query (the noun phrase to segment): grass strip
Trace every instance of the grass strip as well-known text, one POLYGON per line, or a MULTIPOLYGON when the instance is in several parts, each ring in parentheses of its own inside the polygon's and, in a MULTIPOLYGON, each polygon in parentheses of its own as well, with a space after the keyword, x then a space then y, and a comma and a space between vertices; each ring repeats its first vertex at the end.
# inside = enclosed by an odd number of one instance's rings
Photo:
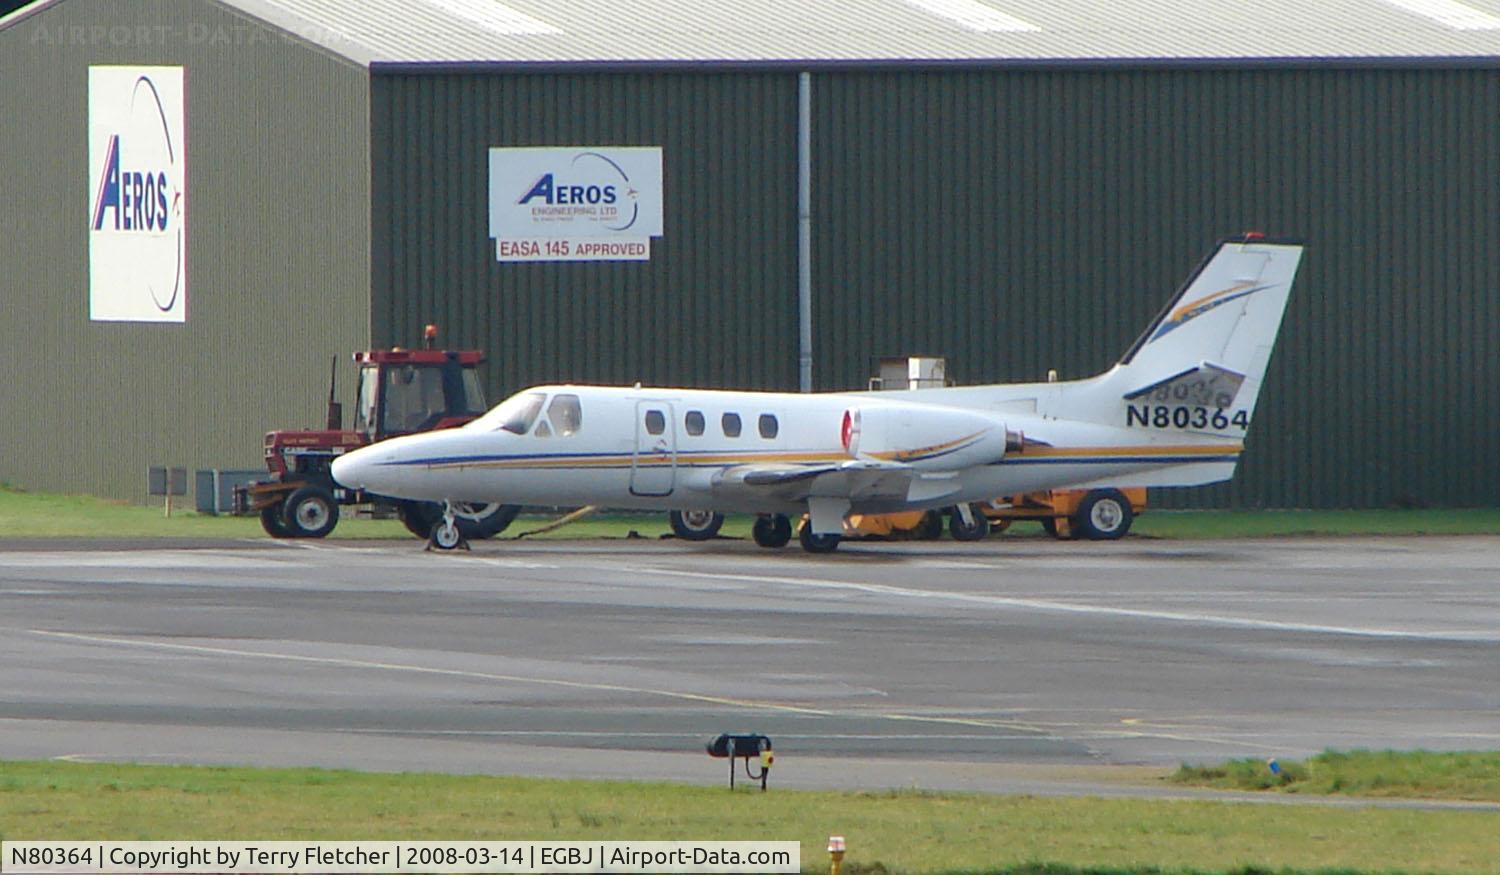
MULTIPOLYGON (((1335 511, 1264 510, 1256 511, 1149 511, 1135 520, 1132 536, 1178 539, 1203 539, 1310 535, 1347 536, 1351 535, 1500 534, 1500 508, 1478 509, 1353 510, 1335 511)), ((175 510, 172 518, 166 519, 159 502, 155 507, 87 496, 32 493, 0 485, 0 538, 266 538, 258 520, 175 510)), ((539 541, 637 537, 655 539, 670 533, 666 513, 630 513, 606 512, 534 538, 539 541)), ((380 520, 348 516, 340 521, 331 537, 338 539, 414 539, 396 519, 380 520)), ((517 519, 500 537, 508 538, 553 520, 556 516, 528 514, 517 519)), ((721 533, 725 537, 749 539, 752 516, 730 515, 721 533)), ((1044 538, 1040 525, 1022 520, 996 538, 1044 538)))
MULTIPOLYGON (((319 770, 92 764, 50 761, 0 763, 0 840, 198 840, 413 839, 474 840, 800 840, 806 873, 828 871, 822 849, 831 833, 847 837, 845 873, 983 873, 1339 871, 1376 872, 1495 872, 1500 847, 1494 812, 1292 806, 1203 801, 1000 796, 922 792, 730 791, 724 787, 427 774, 393 774, 319 770)), ((795 769, 795 762, 782 761, 777 769, 795 769)))
POLYGON ((1500 508, 1425 509, 1184 511, 1149 510, 1135 520, 1132 531, 1135 535, 1179 539, 1199 539, 1304 536, 1400 536, 1500 534, 1500 508))
MULTIPOLYGON (((1500 752, 1412 752, 1355 750, 1347 752, 1327 751, 1303 761, 1276 760, 1276 771, 1265 760, 1240 759, 1213 766, 1184 765, 1168 779, 1181 784, 1228 789, 1310 794, 1493 801, 1500 802, 1500 752)), ((1500 822, 1494 828, 1500 855, 1500 822)))

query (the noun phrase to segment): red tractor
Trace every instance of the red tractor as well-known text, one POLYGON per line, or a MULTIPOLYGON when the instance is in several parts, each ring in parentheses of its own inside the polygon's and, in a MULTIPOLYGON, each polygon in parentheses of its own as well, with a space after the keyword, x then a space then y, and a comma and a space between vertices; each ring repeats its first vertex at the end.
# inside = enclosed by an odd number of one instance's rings
MULTIPOLYGON (((444 514, 439 503, 395 499, 342 488, 329 473, 332 460, 344 453, 395 436, 458 426, 477 418, 487 410, 476 367, 484 360, 481 351, 432 350, 436 329, 429 325, 425 332, 427 348, 418 350, 394 349, 354 353, 360 371, 353 430, 342 429, 342 406, 334 400, 335 388, 331 381, 325 430, 278 430, 265 434, 264 455, 271 478, 235 490, 236 513, 258 513, 265 531, 274 537, 325 537, 335 528, 339 517, 338 506, 365 503, 394 507, 404 525, 416 536, 426 538, 444 514)), ((507 528, 519 509, 517 505, 459 503, 454 507, 460 532, 466 539, 487 538, 507 528)))

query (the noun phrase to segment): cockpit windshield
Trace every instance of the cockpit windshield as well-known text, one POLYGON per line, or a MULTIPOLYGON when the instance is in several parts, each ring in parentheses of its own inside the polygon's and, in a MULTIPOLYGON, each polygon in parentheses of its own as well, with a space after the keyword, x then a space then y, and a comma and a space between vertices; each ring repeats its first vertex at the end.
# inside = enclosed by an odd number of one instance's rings
POLYGON ((540 392, 525 392, 511 397, 498 405, 480 418, 469 424, 468 428, 487 431, 504 430, 517 434, 526 434, 537 418, 542 408, 546 395, 540 392))

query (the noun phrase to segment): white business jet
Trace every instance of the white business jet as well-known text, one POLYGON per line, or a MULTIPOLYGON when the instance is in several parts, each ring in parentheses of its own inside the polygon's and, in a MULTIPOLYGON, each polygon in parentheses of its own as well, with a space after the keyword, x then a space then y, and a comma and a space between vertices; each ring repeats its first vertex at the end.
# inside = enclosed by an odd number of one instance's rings
POLYGON ((809 514, 799 540, 810 553, 832 552, 839 544, 845 515, 949 507, 968 514, 969 503, 1044 489, 1145 486, 1189 486, 1228 480, 1236 468, 1303 249, 1301 244, 1250 234, 1222 242, 1115 367, 1095 377, 1074 381, 872 392, 806 394, 665 388, 550 385, 523 390, 464 427, 391 439, 334 460, 331 473, 342 486, 384 496, 445 502, 451 512, 435 527, 433 542, 444 549, 458 544, 451 507, 467 502, 755 513, 754 540, 763 547, 784 547, 793 536, 789 515, 809 514))

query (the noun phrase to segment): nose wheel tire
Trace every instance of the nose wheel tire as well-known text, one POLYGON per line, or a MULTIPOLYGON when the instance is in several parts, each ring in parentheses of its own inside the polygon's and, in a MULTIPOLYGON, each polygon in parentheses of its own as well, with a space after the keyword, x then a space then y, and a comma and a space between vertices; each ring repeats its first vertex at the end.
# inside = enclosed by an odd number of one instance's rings
POLYGON ((760 547, 773 549, 785 547, 789 542, 792 536, 792 527, 788 517, 781 514, 757 516, 752 528, 752 535, 755 542, 760 547))
POLYGON ((292 492, 284 502, 282 520, 290 536, 302 538, 321 538, 327 536, 335 527, 338 521, 338 505, 331 492, 321 486, 307 485, 299 488, 292 492))
POLYGON ((675 535, 683 540, 698 541, 711 540, 717 536, 724 522, 723 514, 710 511, 698 510, 674 511, 669 512, 669 522, 675 535))
POLYGON ((841 534, 813 534, 811 523, 809 522, 803 525, 799 534, 799 539, 804 550, 813 554, 822 554, 831 553, 837 549, 842 538, 841 534))
POLYGON ((449 551, 467 546, 458 526, 445 520, 439 520, 432 529, 429 539, 429 547, 444 551, 449 551))
POLYGON ((1079 506, 1074 521, 1074 527, 1082 536, 1092 540, 1118 540, 1128 532, 1133 520, 1133 510, 1129 499, 1117 489, 1091 491, 1079 506))

